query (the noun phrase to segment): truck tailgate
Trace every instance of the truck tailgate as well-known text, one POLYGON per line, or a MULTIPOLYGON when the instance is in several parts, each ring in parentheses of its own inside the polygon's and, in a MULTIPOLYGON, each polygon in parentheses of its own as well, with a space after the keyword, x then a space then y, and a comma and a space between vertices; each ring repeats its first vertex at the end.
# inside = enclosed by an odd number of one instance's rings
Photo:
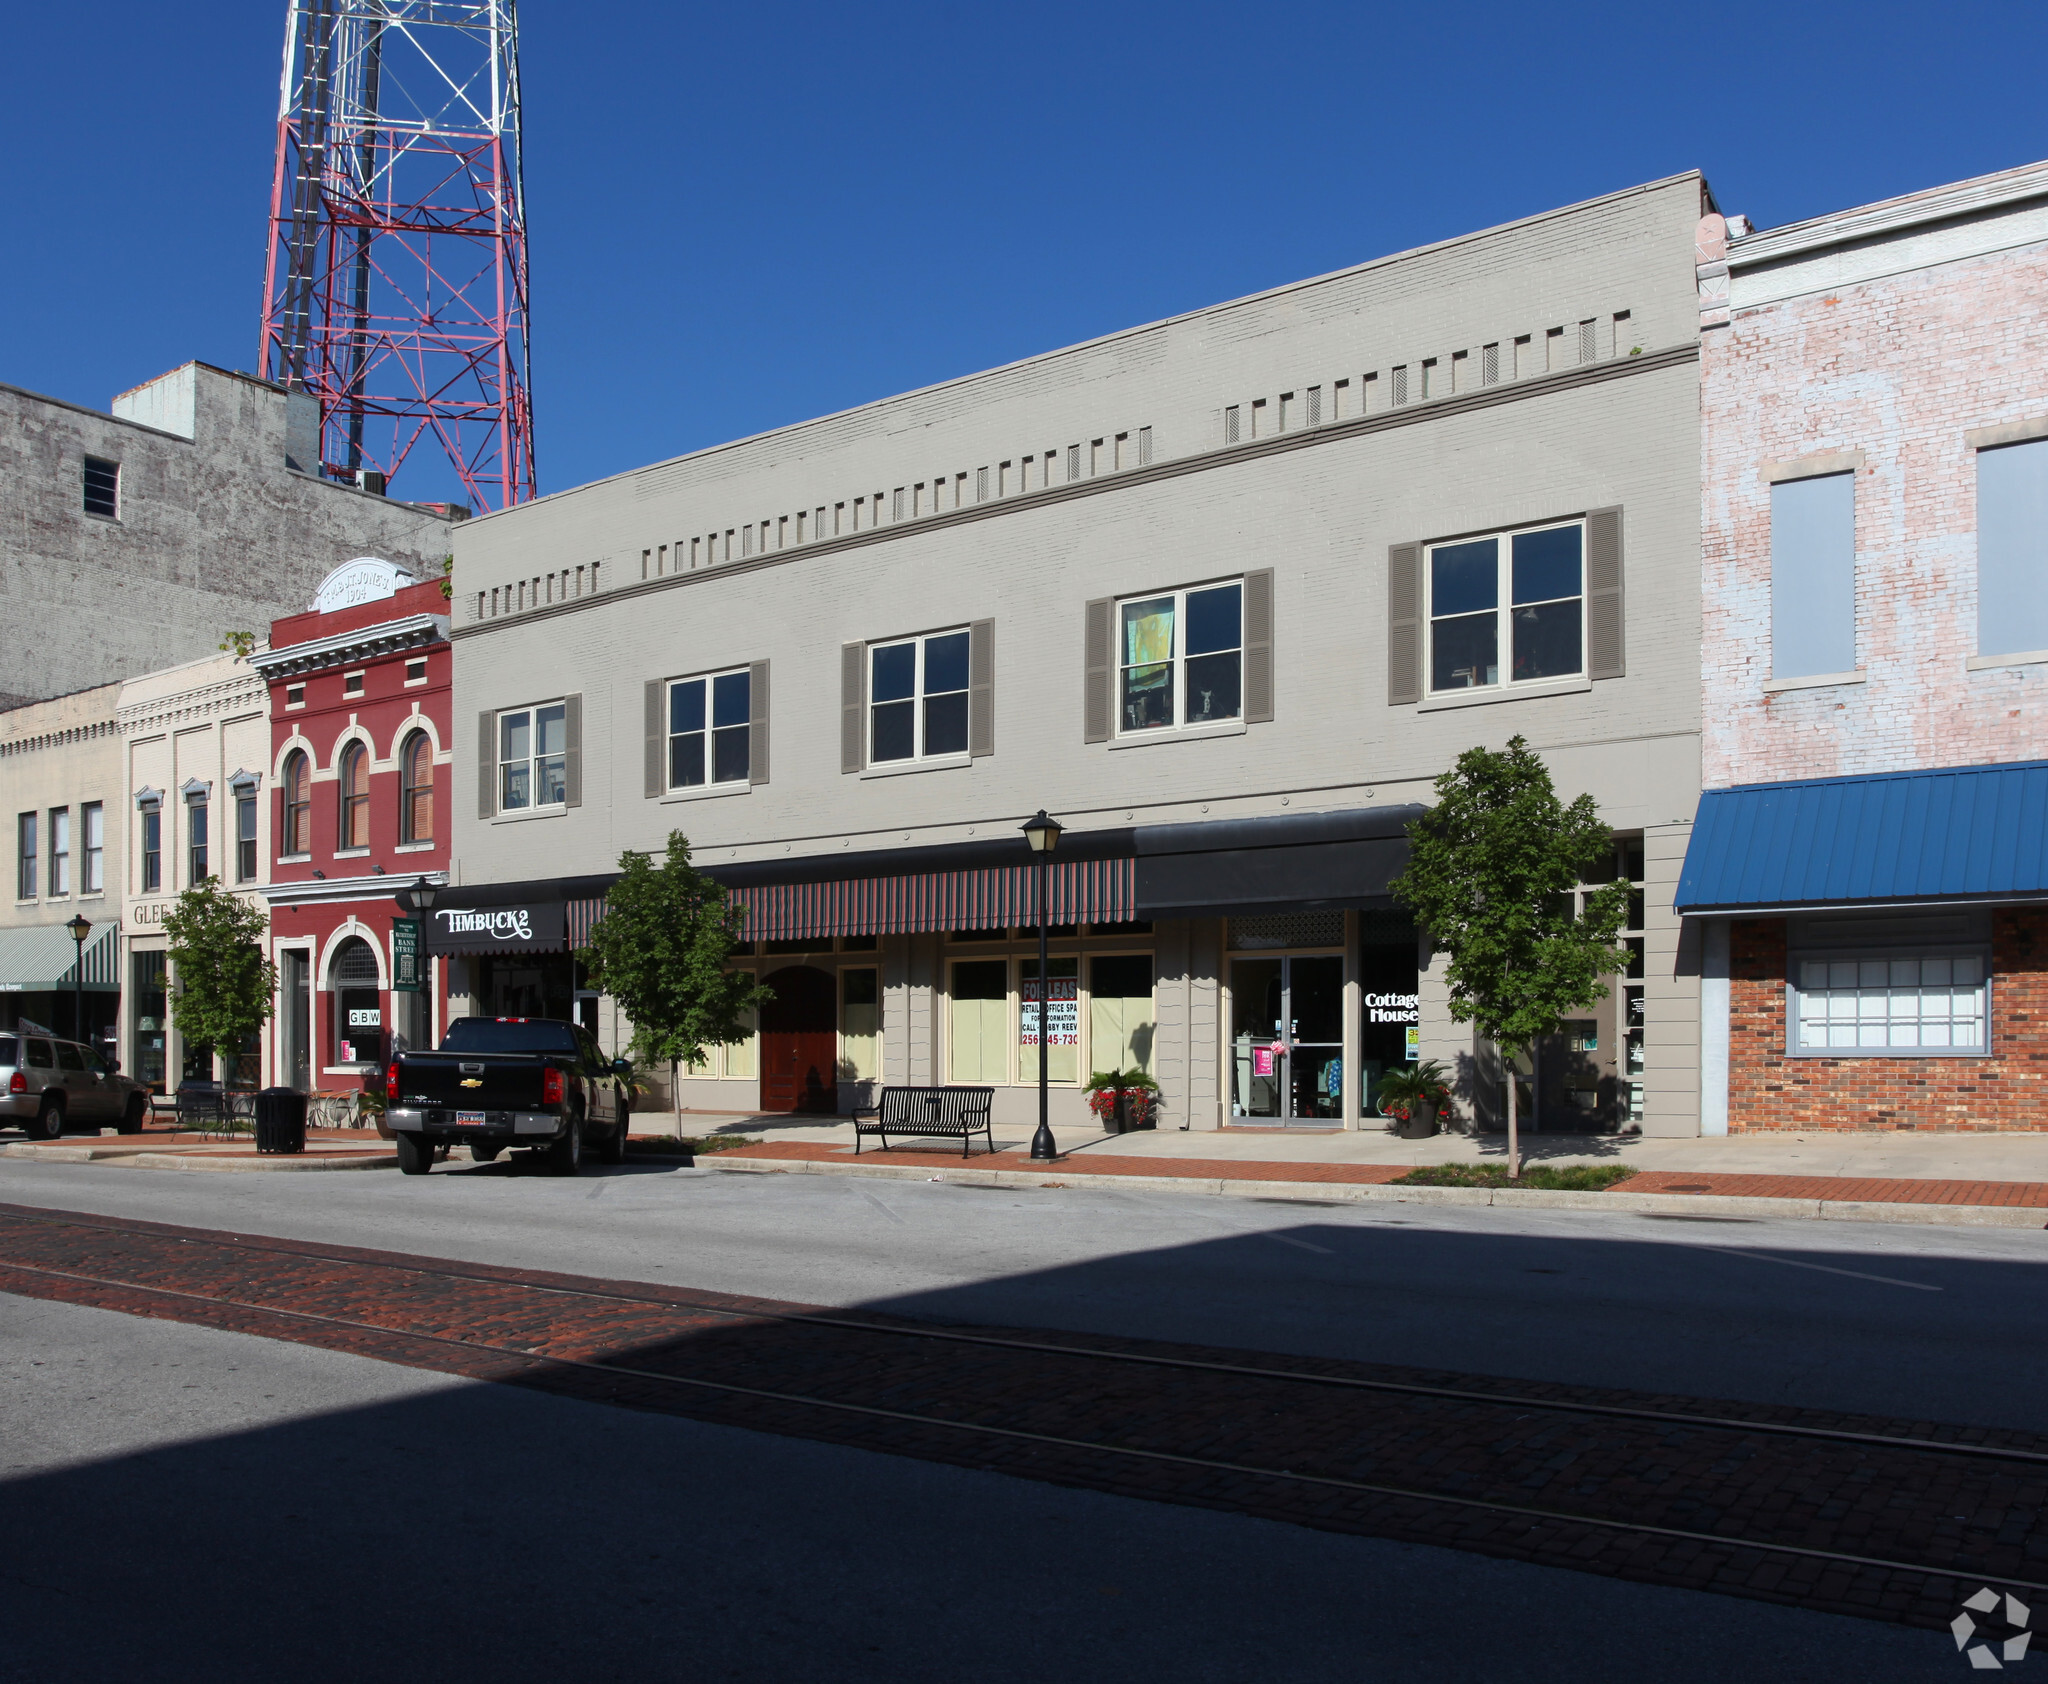
POLYGON ((430 1052, 407 1052, 400 1058, 400 1105, 439 1107, 463 1110, 534 1110, 542 1107, 544 1056, 529 1054, 495 1053, 484 1055, 430 1052))

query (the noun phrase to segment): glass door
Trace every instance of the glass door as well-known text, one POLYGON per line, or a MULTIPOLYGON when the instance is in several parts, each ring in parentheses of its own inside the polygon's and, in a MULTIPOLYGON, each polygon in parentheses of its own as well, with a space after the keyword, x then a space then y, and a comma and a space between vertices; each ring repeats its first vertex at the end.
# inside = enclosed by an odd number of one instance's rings
POLYGON ((1232 965, 1231 1106, 1233 1117, 1307 1126, 1335 1126, 1341 1119, 1342 958, 1332 955, 1235 960, 1232 965))

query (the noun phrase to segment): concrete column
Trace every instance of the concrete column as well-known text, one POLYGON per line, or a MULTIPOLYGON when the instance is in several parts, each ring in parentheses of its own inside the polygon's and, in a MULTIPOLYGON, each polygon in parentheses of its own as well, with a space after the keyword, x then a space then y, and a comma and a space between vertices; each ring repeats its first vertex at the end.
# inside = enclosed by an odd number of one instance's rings
POLYGON ((1729 972, 1730 926, 1724 918, 1700 922, 1700 1134, 1726 1136, 1729 1126, 1730 978, 1729 972))
POLYGON ((1343 1126, 1348 1129, 1360 1129, 1362 1104, 1360 1074, 1362 1012, 1362 989, 1359 977, 1359 919, 1356 910, 1343 913, 1344 938, 1340 1109, 1343 1126))

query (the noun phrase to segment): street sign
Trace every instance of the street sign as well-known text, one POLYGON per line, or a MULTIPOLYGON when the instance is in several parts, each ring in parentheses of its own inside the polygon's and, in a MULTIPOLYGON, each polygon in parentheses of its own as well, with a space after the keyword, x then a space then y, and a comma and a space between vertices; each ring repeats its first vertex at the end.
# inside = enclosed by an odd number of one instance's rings
POLYGON ((391 950, 392 960, 391 985, 394 992, 420 992, 423 986, 422 969, 422 927, 419 920, 405 918, 393 920, 391 950))

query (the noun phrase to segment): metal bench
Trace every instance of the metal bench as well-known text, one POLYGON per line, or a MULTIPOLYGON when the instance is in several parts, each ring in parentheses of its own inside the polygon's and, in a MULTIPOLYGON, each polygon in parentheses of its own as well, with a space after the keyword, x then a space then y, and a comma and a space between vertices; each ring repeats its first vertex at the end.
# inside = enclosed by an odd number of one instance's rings
POLYGON ((990 1117, 993 1095, 992 1087, 943 1086, 939 1087, 884 1087, 875 1106, 858 1109, 853 1113, 858 1156, 862 1135, 880 1135, 885 1151, 891 1136, 961 1138, 963 1158, 971 1155, 971 1134, 983 1133, 989 1153, 994 1151, 990 1117))

